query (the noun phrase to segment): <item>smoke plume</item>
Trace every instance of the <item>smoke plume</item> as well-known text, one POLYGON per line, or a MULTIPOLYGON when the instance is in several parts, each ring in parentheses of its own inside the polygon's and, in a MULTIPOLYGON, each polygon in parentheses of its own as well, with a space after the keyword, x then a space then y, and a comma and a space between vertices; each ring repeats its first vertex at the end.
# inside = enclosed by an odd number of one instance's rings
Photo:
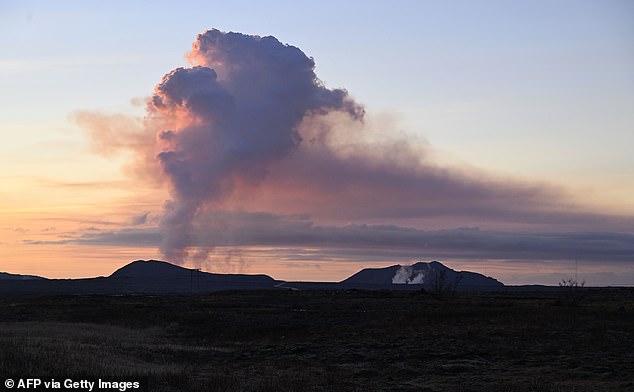
MULTIPOLYGON (((194 66, 190 68, 178 68, 166 74, 156 88, 148 107, 149 117, 156 126, 157 156, 162 172, 168 177, 172 199, 164 204, 163 217, 160 224, 163 234, 160 250, 169 261, 181 262, 187 255, 187 248, 192 244, 192 222, 202 207, 221 201, 230 195, 237 183, 256 184, 267 176, 269 165, 294 151, 302 141, 297 127, 306 118, 335 111, 343 112, 354 119, 362 119, 363 109, 350 98, 345 90, 326 88, 314 73, 314 61, 297 48, 283 44, 273 37, 263 37, 209 30, 197 37, 189 57, 194 66)), ((204 252, 198 257, 206 258, 204 252)))
MULTIPOLYGON (((107 156, 123 149, 134 153, 128 172, 154 184, 169 184, 170 198, 164 203, 160 224, 160 250, 170 262, 205 261, 213 246, 312 246, 369 249, 383 248, 392 252, 430 247, 444 254, 464 254, 465 249, 483 250, 501 257, 522 248, 534 255, 549 245, 550 257, 563 257, 569 242, 582 243, 576 235, 525 236, 500 234, 511 227, 524 233, 555 230, 614 230, 631 233, 632 218, 593 212, 574 203, 566 192, 548 184, 501 177, 470 168, 441 165, 435 161, 430 149, 410 139, 395 137, 389 125, 374 130, 372 121, 364 118, 364 110, 342 89, 329 89, 315 76, 315 62, 299 49, 272 38, 209 30, 197 36, 188 57, 192 67, 174 69, 162 78, 148 102, 146 117, 142 120, 113 115, 81 112, 74 117, 93 140, 93 149, 107 156), (475 226, 489 231, 465 230, 475 226)), ((394 276, 394 283, 422 283, 426 273, 404 266, 394 276)), ((618 245, 616 257, 621 258, 630 247, 618 245)), ((619 245, 630 239, 616 236, 619 245)), ((133 223, 144 223, 146 213, 133 223)))

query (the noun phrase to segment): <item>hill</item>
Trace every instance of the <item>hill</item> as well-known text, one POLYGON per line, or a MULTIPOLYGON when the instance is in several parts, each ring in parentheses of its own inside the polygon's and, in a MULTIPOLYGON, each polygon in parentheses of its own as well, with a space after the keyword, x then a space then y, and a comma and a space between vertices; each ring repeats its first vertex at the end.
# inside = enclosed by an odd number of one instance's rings
POLYGON ((204 272, 197 269, 186 268, 162 261, 154 260, 137 260, 117 270, 107 278, 126 291, 155 292, 190 292, 213 291, 235 289, 254 289, 273 288, 277 281, 266 275, 228 274, 220 274, 204 272))
POLYGON ((12 274, 4 272, 0 272, 0 281, 5 280, 38 280, 47 279, 42 277, 32 275, 28 275, 12 274))
POLYGON ((120 268, 107 277, 101 277, 82 279, 4 279, 0 285, 0 293, 15 294, 131 294, 139 293, 156 294, 200 293, 227 290, 273 289, 279 282, 266 275, 226 274, 216 274, 204 272, 196 269, 189 269, 165 262, 154 260, 137 260, 120 268))
POLYGON ((0 274, 0 293, 15 294, 168 294, 200 293, 227 290, 276 289, 322 290, 356 289, 379 290, 438 290, 438 286, 455 290, 498 290, 504 288, 503 284, 494 279, 474 272, 464 271, 455 271, 438 262, 421 262, 408 266, 394 265, 389 267, 364 269, 338 283, 316 282, 288 282, 278 281, 267 275, 229 274, 210 273, 188 268, 157 260, 136 260, 118 269, 109 276, 83 279, 49 279, 19 275, 4 274, 7 278, 2 279, 0 274))
POLYGON ((442 285, 454 287, 458 290, 491 290, 500 289, 505 286, 495 279, 478 273, 467 271, 456 271, 436 261, 428 262, 420 262, 407 266, 395 265, 383 268, 365 268, 339 283, 345 287, 366 288, 397 288, 404 289, 413 287, 431 289, 435 286, 442 285))

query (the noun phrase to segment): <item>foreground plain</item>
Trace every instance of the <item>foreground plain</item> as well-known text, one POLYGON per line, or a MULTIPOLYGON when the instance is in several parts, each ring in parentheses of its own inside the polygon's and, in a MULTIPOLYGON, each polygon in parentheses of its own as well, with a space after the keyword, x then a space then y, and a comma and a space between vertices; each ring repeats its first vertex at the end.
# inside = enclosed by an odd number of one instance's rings
POLYGON ((0 375, 4 377, 100 378, 142 381, 149 391, 544 391, 634 391, 634 289, 587 289, 578 291, 461 293, 451 298, 436 298, 422 292, 357 291, 235 291, 198 295, 169 295, 5 297, 0 299, 0 375))

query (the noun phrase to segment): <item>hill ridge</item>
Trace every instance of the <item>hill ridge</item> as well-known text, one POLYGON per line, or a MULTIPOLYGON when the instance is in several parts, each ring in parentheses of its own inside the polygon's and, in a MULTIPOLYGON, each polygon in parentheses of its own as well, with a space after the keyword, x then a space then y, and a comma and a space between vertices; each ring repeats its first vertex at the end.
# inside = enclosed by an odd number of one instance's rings
POLYGON ((365 268, 340 282, 341 285, 360 287, 383 286, 387 288, 394 285, 419 285, 423 288, 428 288, 437 283, 439 279, 443 279, 447 284, 455 284, 458 290, 481 289, 492 289, 505 287, 502 283, 495 279, 476 272, 466 271, 456 271, 437 261, 426 262, 420 261, 413 264, 405 266, 398 264, 387 267, 377 268, 365 268))

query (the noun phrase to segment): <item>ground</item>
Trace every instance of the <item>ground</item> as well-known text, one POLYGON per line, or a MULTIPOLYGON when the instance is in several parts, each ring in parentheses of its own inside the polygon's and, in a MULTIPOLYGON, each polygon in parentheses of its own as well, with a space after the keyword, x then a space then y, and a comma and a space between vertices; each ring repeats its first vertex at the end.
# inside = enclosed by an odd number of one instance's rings
POLYGON ((90 296, 6 297, 0 299, 0 379, 22 377, 124 380, 140 381, 146 390, 155 391, 619 391, 634 390, 634 289, 588 289, 542 292, 459 293, 455 297, 437 298, 422 292, 324 291, 238 291, 186 296, 90 296))

